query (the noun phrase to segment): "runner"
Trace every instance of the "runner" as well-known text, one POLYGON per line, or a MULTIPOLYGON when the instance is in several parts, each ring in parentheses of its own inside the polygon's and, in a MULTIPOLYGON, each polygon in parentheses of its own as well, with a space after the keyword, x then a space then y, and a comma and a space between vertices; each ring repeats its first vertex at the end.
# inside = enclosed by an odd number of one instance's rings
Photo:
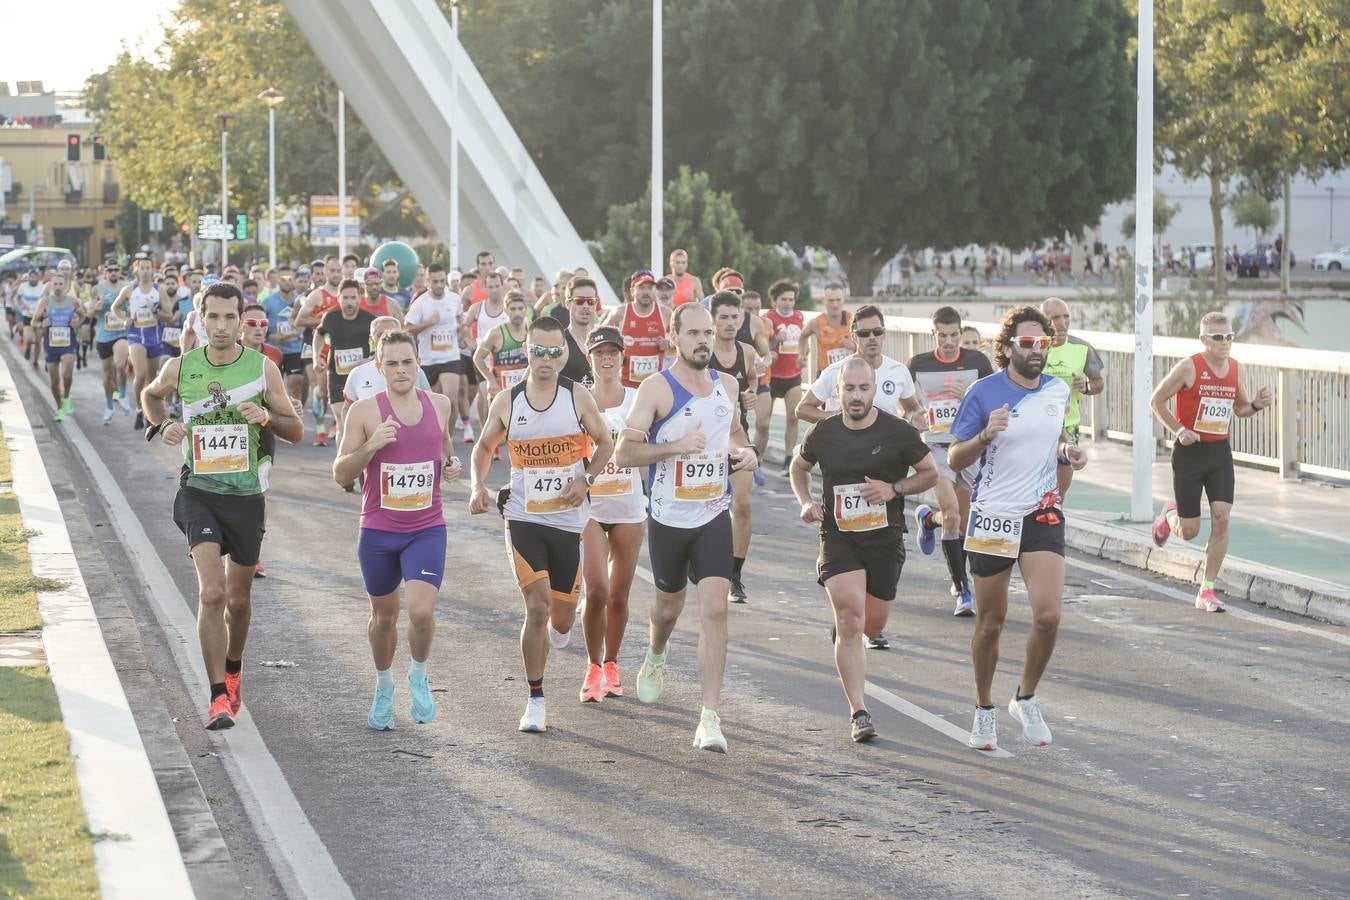
POLYGON ((689 261, 687 250, 676 249, 669 255, 670 271, 667 276, 674 284, 674 292, 670 305, 672 309, 686 303, 699 301, 705 296, 701 280, 688 271, 689 261))
POLYGON ((315 279, 324 279, 310 293, 302 305, 299 314, 293 317, 296 327, 305 329, 301 337, 309 351, 302 350, 302 358, 307 357, 306 378, 315 394, 312 410, 316 421, 315 446, 327 446, 330 434, 327 416, 329 409, 328 378, 322 375, 319 360, 327 365, 329 349, 326 343, 321 345, 313 340, 313 329, 317 327, 322 317, 339 306, 338 290, 342 282, 342 264, 333 256, 315 264, 315 279))
POLYGON ((992 366, 985 354, 959 347, 962 325, 959 312, 951 306, 938 308, 931 317, 936 350, 916 355, 907 363, 927 413, 927 427, 922 438, 930 448, 940 476, 934 488, 936 507, 926 503, 919 505, 914 514, 918 528, 917 543, 922 553, 931 556, 936 546, 936 529, 940 527, 942 548, 952 582, 951 592, 956 601, 953 616, 968 617, 975 615, 974 599, 967 576, 963 539, 969 516, 970 494, 978 470, 974 466, 955 472, 948 463, 947 450, 952 441, 951 427, 966 391, 978 380, 993 374, 992 366))
MULTIPOLYGON (((246 303, 241 321, 240 344, 246 348, 260 353, 280 369, 283 361, 281 350, 266 342, 271 327, 265 308, 259 303, 246 303)), ((275 439, 270 429, 265 428, 260 432, 258 454, 259 478, 265 500, 269 484, 270 472, 275 457, 275 439)), ((297 418, 303 415, 303 404, 287 392, 297 418)), ((255 567, 255 577, 266 578, 265 566, 260 557, 255 567)), ((266 524, 266 515, 264 511, 264 528, 266 524)))
MULTIPOLYGON (((124 287, 112 304, 111 312, 116 318, 131 320, 127 334, 128 352, 134 375, 134 396, 139 397, 155 377, 159 369, 161 360, 166 354, 162 340, 164 323, 173 319, 173 301, 163 289, 155 285, 153 263, 147 253, 138 253, 133 258, 132 266, 136 281, 124 287)), ((146 426, 143 411, 138 411, 134 426, 139 430, 146 426)))
POLYGON ((820 522, 818 581, 825 589, 834 612, 834 653, 836 666, 851 713, 851 738, 856 742, 868 742, 877 736, 864 699, 865 670, 864 635, 881 633, 886 623, 904 562, 904 498, 932 487, 938 480, 937 468, 928 448, 912 425, 875 409, 876 371, 864 360, 855 356, 844 361, 837 384, 843 412, 811 426, 797 450, 790 474, 792 490, 801 507, 800 516, 804 523, 820 522), (824 504, 811 498, 811 470, 818 464, 822 471, 824 504))
MULTIPOLYGON (((618 467, 612 458, 591 487, 590 516, 583 533, 585 596, 583 626, 588 662, 580 695, 582 702, 598 702, 606 696, 622 696, 623 689, 617 657, 629 618, 629 597, 645 530, 646 504, 642 480, 636 469, 618 467)), ((623 343, 621 334, 614 328, 606 325, 590 333, 587 345, 595 380, 591 392, 614 442, 622 432, 638 391, 622 386, 623 343)))
MULTIPOLYGON (((377 359, 372 358, 355 369, 349 374, 343 389, 343 401, 350 404, 375 396, 386 389, 386 380, 377 359)), ((370 340, 372 346, 378 347, 380 336, 387 332, 400 330, 400 324, 397 318, 390 316, 375 319, 370 328, 370 340)), ((425 391, 434 390, 426 375, 425 366, 420 368, 415 378, 415 387, 425 391)))
POLYGON ((450 401, 452 410, 458 409, 460 398, 460 385, 463 366, 460 343, 460 335, 463 318, 462 300, 458 294, 447 290, 447 271, 442 263, 432 263, 428 269, 428 290, 412 302, 405 319, 406 330, 417 338, 419 359, 426 378, 436 390, 450 401))
MULTIPOLYGON (((373 266, 358 270, 357 278, 363 285, 363 291, 359 307, 377 317, 384 316, 392 316, 402 321, 406 309, 401 305, 399 295, 386 292, 380 269, 373 266)), ((386 265, 392 265, 392 270, 397 273, 397 263, 390 259, 386 265)))
POLYGON ((1007 709, 1022 726, 1024 739, 1037 746, 1048 746, 1052 739, 1035 692, 1053 651, 1058 630, 1064 583, 1064 522, 1056 479, 1057 460, 1066 460, 1078 470, 1086 464, 1085 451, 1065 439, 1061 425, 1070 390, 1062 381, 1043 372, 1054 328, 1037 308, 1025 305, 1005 315, 995 347, 999 372, 979 381, 966 392, 951 429, 955 442, 948 448, 948 464, 955 472, 979 463, 965 545, 971 573, 975 576, 976 621, 971 644, 978 702, 969 744, 980 751, 997 749, 996 719, 991 690, 1008 603, 1008 590, 1014 563, 1020 568, 1032 616, 1021 679, 1007 709))
POLYGON ((288 265, 283 264, 277 267, 278 286, 276 291, 267 295, 262 301, 269 322, 268 345, 278 348, 282 361, 279 367, 286 382, 288 393, 303 405, 306 393, 304 346, 300 330, 294 322, 297 304, 302 298, 296 287, 294 270, 288 265))
MULTIPOLYGON (((1069 305, 1061 298, 1049 298, 1041 304, 1041 310, 1050 320, 1054 329, 1053 343, 1045 365, 1045 373, 1058 377, 1071 387, 1071 397, 1065 413, 1065 431, 1071 443, 1078 444, 1081 417, 1080 396, 1100 395, 1104 388, 1102 359, 1088 342, 1069 333, 1071 319, 1069 305)), ((1061 498, 1065 496, 1072 481, 1073 467, 1061 463, 1057 473, 1061 498)))
MULTIPOLYGON (((741 297, 733 291, 718 291, 710 300, 710 311, 714 319, 715 337, 709 364, 710 369, 731 375, 737 382, 737 404, 742 430, 748 434, 748 411, 755 408, 757 375, 755 348, 737 338, 745 317, 741 309, 741 297)), ((742 468, 731 474, 732 495, 731 516, 733 543, 733 572, 730 584, 730 602, 745 603, 749 599, 743 583, 743 570, 751 540, 752 514, 751 492, 752 472, 742 468)))
POLYGON ((733 376, 708 371, 716 331, 711 314, 699 304, 685 304, 671 315, 679 356, 675 366, 640 387, 617 447, 617 464, 626 467, 650 466, 651 516, 647 541, 657 597, 650 616, 649 645, 637 678, 639 701, 653 704, 662 693, 669 638, 683 608, 688 581, 695 583, 700 609, 699 664, 703 707, 694 740, 694 747, 724 753, 728 749, 717 710, 725 671, 727 640, 727 594, 733 567, 728 470, 752 468, 759 463, 734 412, 738 386, 733 376))
POLYGON ((1272 407, 1273 399, 1269 388, 1263 386, 1250 400, 1242 384, 1237 360, 1231 358, 1234 334, 1230 320, 1223 312, 1206 313, 1200 324, 1201 352, 1178 362, 1156 388, 1150 401, 1155 415, 1176 436, 1171 457, 1175 500, 1166 504, 1152 528, 1153 542, 1161 548, 1172 533, 1189 542, 1201 528, 1201 496, 1207 497, 1210 508, 1210 534, 1205 547, 1205 573, 1195 601, 1195 607, 1213 613, 1227 610, 1213 589, 1228 548, 1231 510, 1235 497, 1235 473, 1229 436, 1233 417, 1245 418, 1272 407), (1175 410, 1168 408, 1175 397, 1175 410))
MULTIPOLYGON (((476 295, 481 287, 483 299, 473 302, 466 311, 464 320, 468 327, 468 341, 462 341, 461 357, 465 357, 464 381, 466 386, 462 388, 461 425, 464 431, 464 440, 471 443, 475 438, 469 414, 470 409, 476 405, 480 422, 485 421, 487 406, 487 382, 480 378, 473 360, 478 342, 493 330, 507 321, 502 277, 494 271, 489 271, 481 275, 474 290, 476 295)), ((492 258, 488 253, 486 260, 490 262, 492 258)), ((485 263, 480 258, 480 268, 485 263)))
POLYGON ((42 332, 45 361, 56 409, 55 421, 61 422, 75 413, 70 395, 78 350, 76 345, 78 328, 83 319, 82 310, 74 299, 67 294, 67 275, 59 269, 52 276, 48 285, 49 291, 38 303, 32 319, 34 330, 42 332))
MULTIPOLYGON (((380 269, 375 270, 376 280, 380 281, 380 294, 387 303, 387 310, 379 312, 376 315, 393 315, 401 319, 411 304, 413 297, 412 291, 399 287, 401 275, 398 262, 392 258, 385 260, 380 269)), ((371 270, 367 269, 365 279, 368 285, 371 278, 371 270)), ((372 302, 378 298, 370 297, 372 302)), ((377 311, 371 308, 372 313, 377 311)))
POLYGON ((815 342, 814 360, 816 377, 827 367, 852 355, 858 349, 851 335, 852 314, 844 308, 846 294, 843 285, 837 282, 829 282, 822 291, 826 311, 807 322, 801 332, 800 343, 803 347, 809 347, 813 338, 815 342))
POLYGON ((36 268, 30 268, 24 281, 20 282, 16 289, 16 316, 20 333, 20 345, 25 359, 31 362, 34 369, 39 367, 38 361, 42 352, 33 322, 44 288, 41 278, 41 272, 36 268))
POLYGON ((130 414, 131 404, 127 394, 127 369, 128 365, 127 334, 127 321, 112 312, 112 304, 124 287, 120 266, 112 258, 104 265, 103 275, 95 287, 90 313, 95 317, 95 347, 101 363, 105 405, 102 421, 105 426, 113 419, 115 401, 119 404, 125 416, 130 414))
POLYGON ((473 361, 483 381, 487 384, 490 398, 495 398, 500 391, 509 391, 524 379, 528 370, 528 359, 525 348, 528 338, 526 319, 530 310, 527 302, 523 295, 513 292, 506 299, 507 322, 489 332, 479 343, 474 353, 473 361))
POLYGON ((471 514, 487 512, 490 502, 485 482, 494 449, 505 438, 511 461, 510 486, 499 494, 498 507, 506 521, 506 542, 527 611, 520 642, 530 696, 518 730, 543 733, 548 727, 543 689, 544 670, 550 643, 560 649, 567 644, 575 617, 581 577, 581 535, 589 516, 587 489, 604 470, 614 450, 608 429, 589 393, 559 375, 566 349, 560 325, 550 317, 540 317, 530 326, 528 349, 530 361, 527 377, 513 388, 494 397, 472 458, 471 514), (588 462, 588 437, 596 449, 588 462))
POLYGON ((620 304, 609 316, 603 324, 618 328, 624 338, 625 356, 622 380, 625 387, 638 387, 642 381, 662 370, 666 352, 673 346, 667 332, 672 310, 662 308, 658 305, 655 279, 649 270, 641 269, 631 276, 628 290, 629 302, 620 304))
POLYGON ((339 289, 339 308, 326 312, 315 331, 313 340, 316 370, 320 374, 327 373, 328 394, 339 435, 343 426, 345 404, 342 398, 347 376, 367 359, 370 353, 370 328, 376 317, 360 307, 360 286, 353 278, 341 282, 339 289), (331 358, 324 359, 319 346, 326 338, 331 350, 331 358))
POLYGON ((415 388, 416 377, 420 372, 415 339, 405 331, 383 331, 376 346, 376 360, 388 383, 384 391, 351 405, 333 469, 334 481, 344 486, 364 473, 358 556, 371 608, 368 634, 376 671, 376 693, 366 721, 373 730, 394 729, 392 662, 397 646, 401 582, 406 590, 409 623, 408 638, 411 661, 407 676, 413 721, 423 723, 435 720, 437 709, 428 684, 427 663, 435 630, 435 605, 445 570, 447 541, 440 482, 457 479, 461 465, 453 453, 450 424, 454 421, 451 398, 415 388))
MULTIPOLYGON (((163 293, 170 301, 171 309, 170 318, 164 324, 161 334, 165 357, 176 357, 180 355, 184 321, 186 313, 183 307, 185 301, 181 299, 178 275, 175 269, 166 268, 162 273, 161 286, 163 293)), ((187 310, 191 309, 191 298, 186 301, 187 310)))
POLYGON ((960 345, 962 349, 967 350, 984 353, 983 337, 978 329, 971 325, 966 325, 962 328, 960 345))
POLYGON ((590 276, 576 275, 569 281, 565 293, 567 316, 564 333, 568 349, 567 362, 562 371, 562 376, 589 386, 593 378, 588 354, 583 348, 589 347, 589 337, 596 324, 600 302, 597 283, 590 276))
POLYGON ((802 371, 800 351, 800 341, 805 319, 795 308, 799 287, 789 279, 780 279, 769 287, 772 308, 762 316, 770 332, 770 351, 768 355, 770 364, 768 394, 758 396, 755 447, 761 461, 767 451, 774 401, 783 399, 785 412, 784 473, 789 468, 796 443, 798 423, 797 409, 802 397, 802 371))
POLYGON ((294 413, 279 370, 262 356, 239 345, 243 294, 229 283, 218 283, 205 290, 203 314, 209 344, 168 361, 142 395, 142 406, 150 423, 145 432, 147 441, 158 435, 170 446, 184 445, 184 455, 173 519, 186 536, 199 583, 198 634, 211 692, 205 728, 212 730, 231 728, 242 704, 242 661, 251 614, 251 589, 262 543, 265 487, 259 468, 259 444, 264 429, 292 444, 302 439, 303 425, 294 413), (166 419, 163 402, 177 390, 183 399, 185 422, 166 419))
MULTIPOLYGON (((769 358, 770 346, 768 326, 762 316, 762 298, 758 292, 744 289, 741 276, 732 270, 723 270, 727 274, 713 278, 715 291, 726 290, 740 295, 742 303, 742 324, 737 333, 737 340, 752 345, 757 353, 756 369, 757 375, 755 412, 758 421, 760 394, 769 394, 769 358)), ((765 482, 762 470, 757 466, 752 473, 753 483, 762 488, 765 482)))

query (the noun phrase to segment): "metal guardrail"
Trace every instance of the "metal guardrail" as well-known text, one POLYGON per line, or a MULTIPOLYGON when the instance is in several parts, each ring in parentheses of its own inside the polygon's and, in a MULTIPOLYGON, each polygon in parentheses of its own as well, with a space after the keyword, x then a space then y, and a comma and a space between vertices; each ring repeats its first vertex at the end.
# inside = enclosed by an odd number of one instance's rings
MULTIPOLYGON (((1235 461, 1276 471, 1286 478, 1313 477, 1350 483, 1350 353, 1235 343, 1231 356, 1241 364, 1243 382, 1249 394, 1268 386, 1275 399, 1272 411, 1233 421, 1231 437, 1235 461)), ((1074 334, 1092 344, 1104 362, 1104 392, 1083 399, 1081 432, 1095 439, 1132 443, 1134 335, 1076 330, 1074 334)), ((934 347, 930 318, 888 317, 884 353, 903 362, 934 347)), ((1154 337, 1154 384, 1161 380, 1177 361, 1200 351, 1198 339, 1154 337)), ((996 323, 969 321, 989 340, 1000 330, 996 323)), ((1172 442, 1155 418, 1152 438, 1170 449, 1172 442)))

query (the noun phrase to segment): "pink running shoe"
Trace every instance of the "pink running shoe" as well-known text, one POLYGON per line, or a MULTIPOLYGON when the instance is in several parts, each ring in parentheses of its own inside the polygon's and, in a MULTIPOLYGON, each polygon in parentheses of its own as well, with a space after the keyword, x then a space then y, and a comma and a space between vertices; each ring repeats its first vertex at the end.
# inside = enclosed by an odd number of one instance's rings
POLYGON ((1202 589, 1196 596, 1195 605, 1197 609, 1201 609, 1210 613, 1215 613, 1226 612, 1226 605, 1220 600, 1212 589, 1202 589))
POLYGON ((1160 548, 1165 545, 1171 533, 1171 529, 1168 519, 1168 514, 1176 509, 1176 502, 1170 502, 1163 507, 1160 514, 1153 524, 1151 533, 1154 544, 1160 548))

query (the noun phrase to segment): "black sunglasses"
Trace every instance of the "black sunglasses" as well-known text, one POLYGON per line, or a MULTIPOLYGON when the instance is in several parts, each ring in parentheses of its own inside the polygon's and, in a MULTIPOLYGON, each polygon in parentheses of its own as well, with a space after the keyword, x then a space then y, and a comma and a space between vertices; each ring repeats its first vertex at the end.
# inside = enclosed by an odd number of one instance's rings
POLYGON ((867 328, 855 328, 852 332, 859 337, 883 337, 887 330, 883 327, 867 328))

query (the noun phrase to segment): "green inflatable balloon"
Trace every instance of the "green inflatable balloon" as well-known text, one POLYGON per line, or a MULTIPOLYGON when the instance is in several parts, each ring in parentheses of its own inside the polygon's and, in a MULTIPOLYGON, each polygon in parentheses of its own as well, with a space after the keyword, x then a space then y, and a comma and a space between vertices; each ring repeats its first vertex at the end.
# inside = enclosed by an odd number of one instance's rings
POLYGON ((380 245, 372 254, 369 261, 369 266, 381 269, 387 260, 393 259, 399 265, 399 289, 407 289, 412 285, 418 273, 420 262, 414 249, 406 243, 398 241, 391 241, 380 245))

